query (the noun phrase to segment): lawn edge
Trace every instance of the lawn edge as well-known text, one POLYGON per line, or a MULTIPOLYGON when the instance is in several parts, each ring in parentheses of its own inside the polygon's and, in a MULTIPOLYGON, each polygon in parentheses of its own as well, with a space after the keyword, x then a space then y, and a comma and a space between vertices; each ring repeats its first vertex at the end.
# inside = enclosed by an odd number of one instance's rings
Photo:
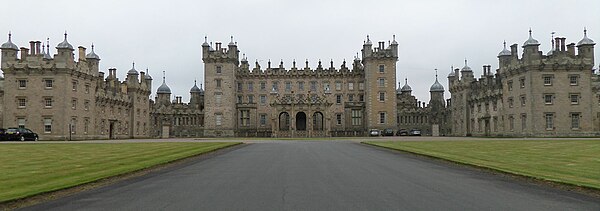
POLYGON ((463 166, 474 168, 480 170, 486 171, 493 174, 507 176, 511 178, 516 179, 543 186, 556 188, 567 191, 580 193, 597 198, 600 198, 600 188, 574 184, 566 182, 560 181, 550 180, 542 177, 538 177, 530 175, 495 168, 476 164, 448 159, 431 155, 400 149, 377 145, 373 143, 363 142, 359 143, 366 146, 374 147, 387 150, 398 153, 399 152, 406 153, 417 156, 434 160, 441 161, 458 165, 463 166))
POLYGON ((202 160, 214 157, 240 148, 248 145, 247 143, 241 142, 235 142, 234 144, 212 149, 212 150, 162 163, 140 169, 106 177, 91 181, 55 190, 37 193, 32 195, 0 202, 0 210, 13 210, 34 205, 40 203, 65 197, 84 191, 91 190, 103 187, 127 180, 133 179, 159 172, 166 169, 173 168, 180 165, 184 165, 195 160, 202 160))

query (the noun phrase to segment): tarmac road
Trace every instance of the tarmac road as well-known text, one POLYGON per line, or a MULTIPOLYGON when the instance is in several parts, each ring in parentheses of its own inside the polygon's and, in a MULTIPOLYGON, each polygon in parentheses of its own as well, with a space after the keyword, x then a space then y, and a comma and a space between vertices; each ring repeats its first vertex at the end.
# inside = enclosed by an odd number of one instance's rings
POLYGON ((194 161, 150 175, 123 181, 115 184, 26 208, 23 210, 600 210, 600 199, 517 180, 504 176, 408 154, 381 149, 350 142, 282 141, 249 144, 236 150, 207 159, 194 161))

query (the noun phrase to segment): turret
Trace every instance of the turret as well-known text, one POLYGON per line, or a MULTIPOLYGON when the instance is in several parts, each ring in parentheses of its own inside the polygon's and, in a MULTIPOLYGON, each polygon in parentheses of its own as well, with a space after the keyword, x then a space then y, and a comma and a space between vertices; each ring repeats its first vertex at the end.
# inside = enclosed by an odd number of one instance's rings
POLYGON ((146 87, 147 85, 148 89, 151 89, 152 87, 152 82, 153 78, 151 77, 149 73, 149 69, 147 68, 144 76, 143 79, 146 84, 146 87))
POLYGON ((92 42, 91 48, 91 52, 89 53, 85 56, 89 66, 90 70, 90 72, 91 70, 93 75, 97 75, 99 71, 99 61, 101 60, 99 56, 95 53, 94 46, 94 45, 92 42))
POLYGON ((539 47, 540 43, 535 39, 532 36, 532 32, 530 28, 529 33, 529 39, 525 41, 525 43, 523 45, 524 52, 523 53, 523 59, 527 61, 531 61, 535 59, 539 58, 540 53, 539 52, 539 47))
POLYGON ((194 85, 190 90, 190 104, 198 104, 200 103, 200 99, 202 93, 203 95, 203 91, 196 85, 196 80, 194 80, 194 85))
POLYGON ((165 74, 164 70, 163 72, 163 82, 161 86, 157 89, 157 103, 169 104, 170 103, 171 91, 169 87, 166 83, 165 74))
POLYGON ((65 31, 63 42, 59 43, 56 48, 57 50, 57 54, 54 59, 60 62, 67 62, 67 64, 72 64, 74 61, 74 57, 73 53, 74 49, 72 45, 67 41, 67 34, 65 31))
POLYGON ((0 46, 1 52, 2 67, 4 67, 4 64, 7 62, 11 61, 15 61, 19 58, 17 58, 17 53, 19 50, 19 48, 13 43, 12 42, 11 38, 12 36, 10 32, 9 31, 8 37, 8 41, 0 46))
POLYGON ((503 47, 504 47, 502 51, 498 53, 499 65, 501 67, 505 67, 510 63, 512 52, 507 49, 506 45, 506 41, 503 42, 503 47))
POLYGON ((127 73, 127 83, 129 88, 138 88, 139 86, 139 82, 138 77, 139 73, 138 72, 135 68, 135 62, 132 63, 132 67, 127 73))
POLYGON ((594 41, 587 37, 587 29, 584 29, 584 36, 582 40, 577 43, 578 53, 579 57, 581 57, 587 59, 591 59, 591 64, 594 64, 594 45, 595 45, 594 41))
POLYGON ((468 83, 467 84, 474 80, 474 75, 472 70, 468 65, 468 63, 466 59, 465 60, 465 66, 461 69, 460 74, 461 72, 461 81, 464 81, 464 83, 468 83))
POLYGON ((236 58, 234 59, 239 60, 239 51, 237 47, 237 43, 233 41, 233 36, 231 36, 231 40, 229 44, 228 45, 228 51, 227 51, 229 59, 230 58, 236 58))
POLYGON ((456 76, 456 72, 458 72, 458 68, 455 72, 453 65, 451 68, 451 72, 449 73, 447 77, 448 79, 448 83, 450 87, 450 88, 454 85, 454 81, 455 82, 457 78, 456 76))
POLYGON ((365 58, 371 56, 372 52, 373 52, 372 47, 372 42, 369 37, 369 35, 367 35, 367 38, 363 45, 362 52, 362 58, 365 58))

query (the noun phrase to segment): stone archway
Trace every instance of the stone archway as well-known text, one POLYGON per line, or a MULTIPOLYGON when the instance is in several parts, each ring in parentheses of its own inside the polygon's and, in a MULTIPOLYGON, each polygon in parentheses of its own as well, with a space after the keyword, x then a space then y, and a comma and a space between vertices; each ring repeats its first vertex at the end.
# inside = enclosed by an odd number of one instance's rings
POLYGON ((295 119, 296 121, 296 129, 299 131, 306 131, 307 129, 307 121, 306 114, 303 112, 298 112, 295 119))
POLYGON ((285 112, 281 112, 279 115, 279 130, 282 131, 286 131, 290 130, 290 117, 289 113, 285 112))
POLYGON ((323 113, 319 112, 315 112, 313 115, 313 130, 317 131, 321 131, 324 130, 324 117, 323 113))

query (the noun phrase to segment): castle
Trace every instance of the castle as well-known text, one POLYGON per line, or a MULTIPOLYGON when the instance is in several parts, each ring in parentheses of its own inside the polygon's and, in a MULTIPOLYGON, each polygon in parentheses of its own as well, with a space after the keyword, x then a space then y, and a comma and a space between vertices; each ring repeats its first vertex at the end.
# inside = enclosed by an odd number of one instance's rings
POLYGON ((134 65, 123 82, 118 80, 115 68, 108 69, 108 76, 98 70, 99 57, 92 46, 91 53, 80 45, 78 60, 74 59, 73 48, 66 39, 56 46, 57 54, 51 57, 49 44, 43 45, 38 41, 30 41, 30 49, 13 45, 10 33, 8 41, 1 46, 4 78, 0 78, 0 122, 3 127, 27 127, 39 133, 42 140, 134 138, 246 136, 253 137, 305 137, 366 136, 370 129, 420 129, 424 135, 441 136, 545 136, 596 135, 600 128, 600 80, 592 70, 594 63, 593 42, 584 32, 584 38, 577 44, 565 45, 565 38, 553 39, 553 50, 544 56, 539 50, 539 42, 531 37, 530 31, 530 38, 525 42, 522 58, 517 57, 517 45, 512 45, 510 51, 505 47, 499 55, 499 69, 492 73, 490 64, 483 67, 483 75, 477 80, 466 61, 462 69, 453 69, 448 76, 450 99, 444 99, 444 86, 436 78, 430 89, 430 99, 428 103, 417 101, 406 79, 404 86, 396 87, 398 44, 395 39, 387 43, 379 41, 375 47, 368 36, 362 46, 361 53, 349 65, 345 61, 337 68, 332 60, 324 65, 320 60, 316 68, 310 68, 308 61, 298 64, 295 60, 287 70, 282 61, 272 65, 270 60, 263 69, 257 61, 252 68, 246 56, 241 56, 237 44, 233 39, 225 46, 219 42, 209 44, 206 38, 201 47, 204 64, 204 87, 195 83, 190 90, 190 102, 184 103, 181 96, 172 97, 165 75, 154 99, 150 99, 153 78, 146 72, 138 72, 134 65))

